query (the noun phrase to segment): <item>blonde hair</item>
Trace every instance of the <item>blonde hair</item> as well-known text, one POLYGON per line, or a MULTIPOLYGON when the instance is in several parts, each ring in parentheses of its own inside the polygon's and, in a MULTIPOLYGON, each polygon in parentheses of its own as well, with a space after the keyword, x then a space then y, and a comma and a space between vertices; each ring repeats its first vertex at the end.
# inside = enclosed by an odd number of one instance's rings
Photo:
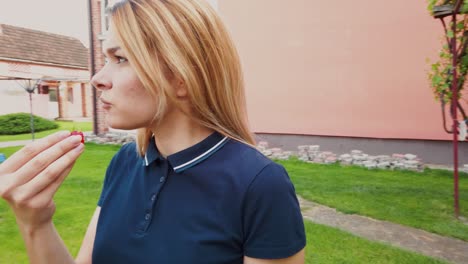
MULTIPOLYGON (((111 22, 115 33, 143 85, 157 100, 157 111, 155 115, 155 120, 162 120, 167 110, 168 102, 172 102, 179 106, 174 96, 170 91, 171 88, 167 72, 181 79, 186 85, 194 119, 201 125, 214 130, 230 138, 251 145, 256 145, 248 126, 243 77, 238 54, 228 33, 220 18, 207 2, 203 0, 125 0, 114 5, 111 10, 111 22)), ((143 156, 146 152, 152 132, 149 128, 140 128, 137 134, 137 146, 139 154, 143 156)))

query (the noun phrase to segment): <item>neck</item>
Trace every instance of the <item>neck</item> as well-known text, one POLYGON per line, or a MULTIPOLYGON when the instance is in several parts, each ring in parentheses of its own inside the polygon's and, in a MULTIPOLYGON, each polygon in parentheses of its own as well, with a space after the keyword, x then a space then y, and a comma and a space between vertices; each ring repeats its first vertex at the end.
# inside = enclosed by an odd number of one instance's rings
POLYGON ((180 111, 175 111, 166 116, 164 120, 155 128, 151 129, 155 137, 155 141, 159 152, 164 158, 194 145, 200 142, 210 135, 214 131, 208 128, 202 126, 195 122, 180 111))

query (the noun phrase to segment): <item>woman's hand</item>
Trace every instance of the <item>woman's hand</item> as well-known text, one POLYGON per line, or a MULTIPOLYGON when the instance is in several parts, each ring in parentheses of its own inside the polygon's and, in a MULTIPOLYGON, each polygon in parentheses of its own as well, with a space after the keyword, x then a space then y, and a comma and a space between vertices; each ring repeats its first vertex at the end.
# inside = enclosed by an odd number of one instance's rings
POLYGON ((53 201, 53 197, 61 184, 71 170, 76 160, 83 151, 84 146, 81 142, 81 136, 70 136, 70 132, 62 131, 38 140, 26 146, 17 152, 0 165, 0 196, 7 201, 15 213, 18 225, 22 231, 31 232, 39 229, 51 222, 55 209, 55 205, 53 201))

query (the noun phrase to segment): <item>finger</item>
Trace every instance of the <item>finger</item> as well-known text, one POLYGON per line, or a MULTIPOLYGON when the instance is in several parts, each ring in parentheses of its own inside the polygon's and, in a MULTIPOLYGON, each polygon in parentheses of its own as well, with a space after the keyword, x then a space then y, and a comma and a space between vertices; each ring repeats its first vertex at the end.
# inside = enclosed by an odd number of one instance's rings
MULTIPOLYGON (((70 137, 62 141, 47 149, 39 154, 16 172, 14 174, 14 181, 15 187, 25 184, 38 175, 45 169, 54 162, 74 148, 81 145, 81 136, 70 136, 70 137)), ((52 177, 54 173, 58 174, 60 171, 54 170, 47 173, 52 177)), ((52 166, 51 169, 57 168, 52 166)), ((70 163, 73 161, 69 161, 69 165, 70 163)))
POLYGON ((22 190, 18 190, 18 194, 20 191, 21 193, 15 197, 15 201, 31 201, 27 204, 33 208, 44 208, 47 204, 51 204, 53 200, 52 200, 54 195, 56 191, 63 181, 67 176, 73 167, 74 163, 72 165, 65 169, 65 171, 58 176, 53 182, 44 188, 39 190, 40 189, 33 189, 25 190, 21 186, 22 190), (43 191, 50 189, 50 191, 55 191, 52 193, 43 191), (52 188, 51 185, 56 185, 58 186, 52 188), (45 194, 40 194, 43 192, 45 194))
MULTIPOLYGON (((38 206, 44 205, 51 202, 55 194, 65 179, 69 174, 73 166, 68 166, 70 167, 65 168, 61 174, 57 178, 34 197, 34 202, 32 203, 37 203, 38 206)), ((73 152, 76 150, 72 151, 73 152)))
POLYGON ((64 174, 68 175, 74 164, 76 160, 82 152, 85 145, 81 144, 74 149, 70 150, 67 154, 63 156, 53 163, 38 175, 28 182, 23 185, 16 188, 12 195, 15 199, 20 200, 27 200, 32 198, 42 191, 54 182, 64 174))
POLYGON ((66 138, 70 135, 70 131, 60 131, 43 138, 37 140, 27 145, 18 151, 0 165, 0 171, 3 173, 9 173, 13 172, 17 170, 23 166, 32 159, 38 154, 66 138))

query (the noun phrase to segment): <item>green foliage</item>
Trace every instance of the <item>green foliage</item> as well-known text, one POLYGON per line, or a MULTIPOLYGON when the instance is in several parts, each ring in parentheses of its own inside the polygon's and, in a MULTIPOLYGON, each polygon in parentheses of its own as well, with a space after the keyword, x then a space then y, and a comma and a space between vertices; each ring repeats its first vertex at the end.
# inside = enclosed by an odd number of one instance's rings
MULTIPOLYGON (((52 134, 56 132, 64 130, 73 131, 75 130, 84 132, 93 130, 93 122, 82 122, 60 121, 56 121, 54 122, 60 126, 56 129, 48 130, 40 132, 35 133, 35 138, 38 139, 52 134)), ((29 130, 26 134, 8 135, 0 135, 0 142, 14 141, 21 140, 28 140, 32 138, 29 130)))
MULTIPOLYGON (((457 50, 457 58, 456 65, 457 75, 459 78, 457 83, 458 99, 462 96, 461 92, 463 88, 468 72, 468 55, 465 48, 462 48, 468 40, 468 0, 464 0, 459 13, 454 32, 452 22, 447 25, 447 31, 444 40, 445 42, 454 40, 455 38, 457 50)), ((442 99, 445 103, 450 102, 452 98, 453 64, 453 53, 451 49, 451 44, 447 43, 441 48, 438 61, 432 64, 428 76, 432 89, 436 99, 442 99)), ((434 7, 444 5, 451 5, 452 7, 456 4, 457 0, 428 0, 428 9, 432 16, 434 13, 434 7)))
MULTIPOLYGON (((30 121, 30 114, 24 113, 16 113, 10 114, 0 116, 0 135, 11 135, 22 134, 31 132, 30 121)), ((34 130, 37 132, 58 128, 58 124, 52 121, 36 116, 33 117, 34 126, 34 130)))
MULTIPOLYGON (((450 5, 454 6, 456 4, 457 0, 427 0, 428 4, 428 10, 433 16, 433 10, 435 6, 446 5, 450 5)), ((468 13, 468 0, 463 0, 463 3, 460 9, 460 13, 468 13)))

